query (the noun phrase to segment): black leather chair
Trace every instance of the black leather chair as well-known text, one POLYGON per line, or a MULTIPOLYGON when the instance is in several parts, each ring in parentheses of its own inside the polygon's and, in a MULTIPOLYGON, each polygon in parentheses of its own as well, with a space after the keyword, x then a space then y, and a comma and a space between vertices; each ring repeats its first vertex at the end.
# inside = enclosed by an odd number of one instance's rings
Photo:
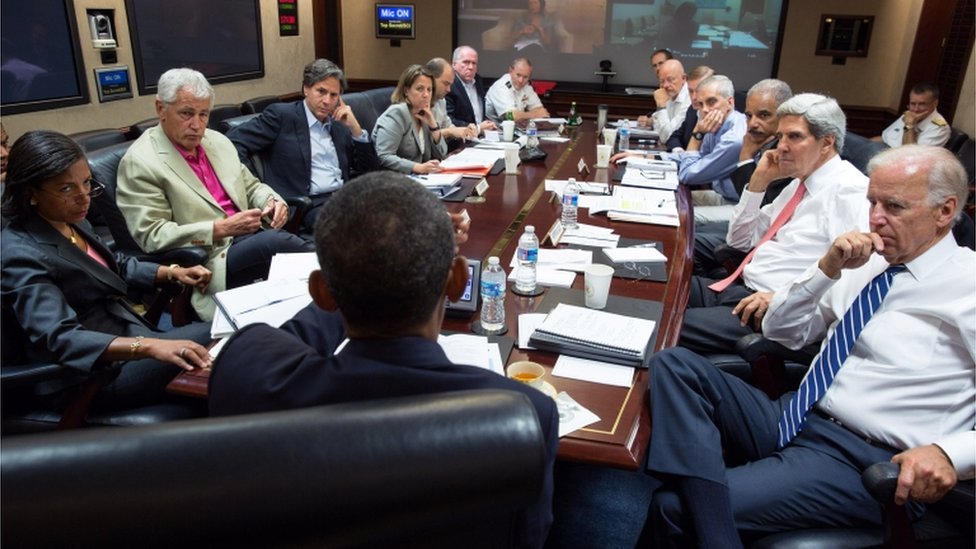
POLYGON ((127 135, 129 140, 135 140, 152 127, 156 126, 159 121, 157 117, 153 117, 133 124, 128 127, 127 135))
POLYGON ((249 114, 244 114, 223 119, 220 124, 218 131, 226 135, 232 129, 242 124, 259 115, 260 114, 254 113, 249 114))
POLYGON ((391 105, 391 97, 394 87, 385 87, 359 92, 348 93, 343 95, 343 101, 352 108, 354 114, 362 127, 369 133, 371 133, 377 119, 391 105))
POLYGON ((241 105, 240 109, 243 114, 258 114, 264 110, 268 105, 281 101, 279 96, 270 96, 262 96, 246 100, 241 105))
POLYGON ((104 128, 84 131, 71 134, 68 135, 80 145, 85 152, 89 152, 116 144, 122 143, 128 140, 128 136, 124 130, 117 128, 104 128))
MULTIPOLYGON (((112 241, 112 248, 143 259, 166 265, 175 263, 184 266, 200 265, 206 263, 208 256, 207 251, 200 246, 179 248, 157 253, 145 253, 132 237, 123 215, 116 202, 117 177, 119 164, 131 143, 127 141, 88 153, 87 157, 93 178, 105 186, 105 191, 93 199, 89 215, 89 219, 99 232, 109 231, 112 241), (98 226, 104 227, 99 231, 98 226)), ((174 325, 179 326, 190 322, 194 316, 189 301, 189 289, 177 293, 170 305, 174 325)))
POLYGON ((867 174, 867 167, 868 163, 875 155, 884 150, 890 148, 882 142, 876 142, 860 135, 848 132, 845 137, 845 142, 840 155, 842 159, 849 161, 863 173, 867 174))
POLYGON ((210 112, 208 124, 208 128, 217 131, 221 131, 221 126, 223 121, 229 118, 240 116, 242 113, 240 105, 234 104, 223 104, 219 105, 215 105, 210 112))
POLYGON ((954 153, 958 152, 960 148, 966 141, 970 137, 966 133, 953 127, 951 130, 950 136, 944 147, 954 153))
POLYGON ((490 389, 334 405, 279 412, 179 422, 127 429, 88 430, 21 437, 5 441, 0 451, 0 487, 2 491, 2 542, 7 547, 170 547, 176 545, 235 547, 428 547, 507 548, 515 512, 538 499, 545 470, 545 445, 533 407, 523 394, 490 389))

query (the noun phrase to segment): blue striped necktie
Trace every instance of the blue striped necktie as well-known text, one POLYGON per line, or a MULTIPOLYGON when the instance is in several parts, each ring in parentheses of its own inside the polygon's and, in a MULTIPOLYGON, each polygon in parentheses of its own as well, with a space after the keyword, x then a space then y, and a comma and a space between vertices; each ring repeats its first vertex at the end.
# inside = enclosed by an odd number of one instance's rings
POLYGON ((893 265, 877 276, 863 289, 847 311, 830 338, 826 346, 816 359, 813 367, 804 378, 793 397, 787 404, 778 423, 779 441, 779 448, 785 447, 803 427, 807 412, 825 393, 840 368, 848 357, 860 332, 881 304, 889 290, 894 274, 905 270, 904 265, 893 265))

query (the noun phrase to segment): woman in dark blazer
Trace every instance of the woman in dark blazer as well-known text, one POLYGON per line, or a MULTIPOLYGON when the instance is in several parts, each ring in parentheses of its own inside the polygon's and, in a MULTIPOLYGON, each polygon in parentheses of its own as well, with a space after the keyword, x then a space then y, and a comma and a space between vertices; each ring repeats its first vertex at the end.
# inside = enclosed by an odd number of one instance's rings
POLYGON ((411 65, 402 74, 391 98, 392 104, 377 120, 374 126, 372 137, 382 168, 398 172, 423 174, 436 172, 439 168, 439 160, 447 155, 447 144, 440 131, 432 111, 433 91, 433 76, 420 65, 411 65))
POLYGON ((95 364, 129 360, 114 381, 104 387, 97 400, 102 403, 148 404, 163 397, 165 385, 180 371, 211 366, 208 351, 200 344, 209 341, 209 323, 192 324, 166 333, 158 332, 130 307, 126 299, 129 287, 151 288, 158 282, 176 281, 193 286, 207 286, 211 273, 204 267, 163 266, 108 251, 85 219, 93 196, 103 189, 92 177, 83 151, 72 139, 53 131, 31 131, 19 138, 11 148, 1 210, 6 225, 0 234, 0 290, 4 319, 4 361, 15 359, 19 363, 57 362, 78 373, 42 388, 42 393, 54 393, 83 381, 95 364))

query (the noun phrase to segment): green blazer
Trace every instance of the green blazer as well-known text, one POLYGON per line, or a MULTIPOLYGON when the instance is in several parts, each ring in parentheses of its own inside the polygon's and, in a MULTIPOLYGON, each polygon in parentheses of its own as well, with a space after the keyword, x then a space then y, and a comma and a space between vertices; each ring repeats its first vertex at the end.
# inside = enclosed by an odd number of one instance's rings
MULTIPOLYGON (((214 273, 206 293, 211 294, 226 289, 226 253, 233 237, 213 241, 213 221, 227 216, 158 125, 145 132, 133 143, 121 161, 118 172, 117 203, 125 218, 131 234, 144 251, 149 253, 187 246, 203 246, 210 252, 206 266, 214 273)), ((271 188, 258 180, 240 161, 235 147, 224 135, 208 129, 201 143, 216 174, 233 203, 241 210, 264 207, 270 197, 282 200, 271 188)), ((211 297, 196 290, 192 298, 193 307, 204 320, 212 320, 215 306, 211 297)))

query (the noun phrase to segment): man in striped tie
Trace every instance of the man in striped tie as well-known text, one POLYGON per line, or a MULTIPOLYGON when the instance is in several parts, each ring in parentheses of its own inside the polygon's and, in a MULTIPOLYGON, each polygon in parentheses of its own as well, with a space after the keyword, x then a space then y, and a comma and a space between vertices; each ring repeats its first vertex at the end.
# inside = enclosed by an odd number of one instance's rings
POLYGON ((924 511, 923 503, 939 500, 961 478, 973 478, 976 468, 976 252, 957 246, 950 230, 968 193, 966 172, 952 154, 939 147, 909 146, 879 154, 869 166, 870 233, 849 232, 837 237, 823 256, 774 297, 763 323, 764 334, 794 349, 827 337, 799 389, 774 401, 739 379, 717 370, 708 360, 683 348, 669 349, 651 359, 649 388, 652 416, 655 420, 647 467, 664 482, 653 498, 645 532, 659 546, 742 547, 741 537, 799 528, 880 524, 880 509, 859 482, 862 470, 875 462, 891 461, 902 465, 895 502, 908 505, 915 517, 924 511))
POLYGON ((834 239, 844 232, 868 229, 867 203, 864 198, 867 187, 867 177, 839 156, 845 137, 846 118, 836 101, 823 95, 803 93, 783 102, 777 109, 779 142, 776 148, 763 154, 733 213, 726 237, 728 245, 744 251, 755 250, 743 263, 742 270, 722 282, 698 276, 693 279, 679 345, 703 354, 729 353, 742 336, 754 332, 747 324, 758 325, 775 290, 787 284, 824 253, 834 239), (794 178, 770 204, 761 206, 769 183, 786 177, 794 178))

